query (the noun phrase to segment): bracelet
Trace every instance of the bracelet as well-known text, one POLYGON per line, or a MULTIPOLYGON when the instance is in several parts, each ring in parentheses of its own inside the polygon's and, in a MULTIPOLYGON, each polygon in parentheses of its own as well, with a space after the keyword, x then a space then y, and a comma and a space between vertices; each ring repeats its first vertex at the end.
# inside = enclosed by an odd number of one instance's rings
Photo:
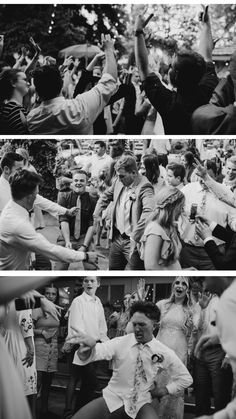
POLYGON ((81 246, 84 247, 86 251, 88 250, 88 246, 84 244, 81 246))
POLYGON ((136 37, 142 34, 143 35, 144 35, 144 31, 142 29, 138 29, 140 30, 136 30, 134 33, 135 38, 136 37))

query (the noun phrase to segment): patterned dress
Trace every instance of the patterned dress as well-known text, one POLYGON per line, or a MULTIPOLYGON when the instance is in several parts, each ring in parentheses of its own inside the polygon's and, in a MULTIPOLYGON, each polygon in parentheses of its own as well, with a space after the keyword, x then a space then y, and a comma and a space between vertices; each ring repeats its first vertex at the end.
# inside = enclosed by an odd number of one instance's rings
POLYGON ((49 314, 44 314, 41 308, 33 309, 33 318, 36 329, 44 329, 47 333, 49 337, 49 342, 46 342, 43 336, 39 335, 35 335, 36 366, 38 372, 40 371, 52 373, 57 371, 58 353, 58 340, 57 342, 59 326, 59 321, 54 318, 49 314))
POLYGON ((34 357, 33 364, 29 367, 23 364, 22 360, 26 357, 27 349, 24 339, 30 337, 31 337, 33 342, 33 334, 32 309, 19 311, 15 311, 14 304, 12 301, 9 309, 7 322, 7 326, 5 330, 4 336, 8 351, 11 356, 24 385, 24 391, 26 396, 38 393, 37 392, 37 377, 35 359, 35 355, 34 357))

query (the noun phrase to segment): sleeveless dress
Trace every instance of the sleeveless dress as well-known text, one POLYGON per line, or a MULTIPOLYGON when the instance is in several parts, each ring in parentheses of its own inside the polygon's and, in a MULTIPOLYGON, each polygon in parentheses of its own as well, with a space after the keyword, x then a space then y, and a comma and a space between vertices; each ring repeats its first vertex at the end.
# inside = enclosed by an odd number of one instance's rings
POLYGON ((181 270, 181 266, 178 260, 181 249, 182 248, 181 243, 177 235, 177 232, 169 236, 165 230, 155 221, 151 221, 146 227, 143 235, 141 239, 141 246, 140 250, 141 254, 141 259, 144 260, 144 254, 145 246, 148 236, 153 235, 160 236, 163 242, 161 252, 161 257, 159 263, 159 270, 181 270), (170 254, 170 250, 171 252, 174 246, 175 252, 175 257, 173 261, 167 262, 168 257, 170 254))

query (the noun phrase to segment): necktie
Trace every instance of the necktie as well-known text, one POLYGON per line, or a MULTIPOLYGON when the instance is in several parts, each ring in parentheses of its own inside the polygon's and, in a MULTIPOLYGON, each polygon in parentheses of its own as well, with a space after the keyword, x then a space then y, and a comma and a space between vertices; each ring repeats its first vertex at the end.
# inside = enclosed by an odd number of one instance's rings
POLYGON ((136 361, 135 371, 134 378, 134 384, 131 396, 128 407, 128 413, 135 415, 137 410, 137 403, 140 390, 141 384, 147 382, 147 378, 145 370, 144 371, 143 361, 141 357, 141 347, 142 346, 138 345, 138 353, 136 361))
POLYGON ((77 241, 79 239, 81 230, 81 198, 79 194, 77 200, 76 204, 77 210, 78 208, 75 218, 74 233, 74 237, 77 241))

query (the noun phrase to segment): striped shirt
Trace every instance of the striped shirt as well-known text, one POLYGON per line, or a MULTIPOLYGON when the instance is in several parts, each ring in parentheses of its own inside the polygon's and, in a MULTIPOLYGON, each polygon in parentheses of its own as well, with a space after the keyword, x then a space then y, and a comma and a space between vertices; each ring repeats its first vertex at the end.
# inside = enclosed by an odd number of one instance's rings
POLYGON ((0 133, 5 135, 10 134, 14 134, 12 135, 18 134, 23 135, 28 133, 26 118, 27 113, 24 107, 20 105, 13 101, 10 101, 3 104, 0 108, 0 133))

